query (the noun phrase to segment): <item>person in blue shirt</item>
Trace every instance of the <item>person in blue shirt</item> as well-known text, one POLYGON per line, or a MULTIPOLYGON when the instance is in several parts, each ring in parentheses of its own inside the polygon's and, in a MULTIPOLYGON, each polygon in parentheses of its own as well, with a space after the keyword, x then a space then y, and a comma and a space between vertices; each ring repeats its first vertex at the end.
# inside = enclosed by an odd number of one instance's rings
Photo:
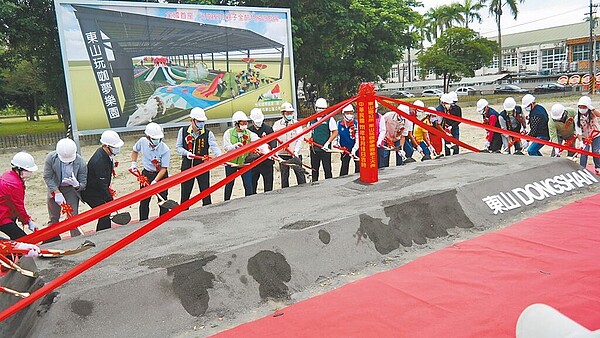
MULTIPOLYGON (((161 127, 157 123, 151 122, 145 127, 145 137, 140 138, 133 147, 131 158, 132 160, 130 171, 138 173, 137 162, 140 152, 142 155, 142 161, 143 167, 141 174, 147 178, 150 184, 154 184, 159 181, 168 177, 168 168, 170 161, 170 151, 168 146, 163 142, 164 134, 161 127)), ((140 221, 148 219, 149 213, 149 206, 151 197, 140 201, 139 210, 140 221)), ((168 189, 158 194, 166 201, 168 194, 168 189)), ((160 216, 168 211, 168 209, 160 206, 160 216)))
MULTIPOLYGON (((342 114, 343 118, 337 122, 338 140, 338 145, 348 151, 341 154, 341 159, 340 176, 348 175, 350 161, 354 159, 358 150, 357 144, 358 124, 354 117, 354 107, 350 104, 342 109, 342 114)), ((354 161, 354 174, 359 172, 359 161, 354 161)))
MULTIPOLYGON (((525 111, 529 113, 529 120, 530 130, 528 135, 546 141, 550 140, 549 135, 548 122, 549 118, 546 110, 543 106, 536 104, 534 95, 526 94, 522 99, 522 106, 525 111)), ((531 156, 542 156, 540 150, 544 145, 533 141, 528 148, 528 154, 531 156)))

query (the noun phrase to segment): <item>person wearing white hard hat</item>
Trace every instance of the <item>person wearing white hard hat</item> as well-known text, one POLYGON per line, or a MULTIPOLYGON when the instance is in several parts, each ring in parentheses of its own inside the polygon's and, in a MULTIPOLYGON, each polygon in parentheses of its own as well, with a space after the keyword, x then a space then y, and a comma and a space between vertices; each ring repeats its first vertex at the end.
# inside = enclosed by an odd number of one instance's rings
MULTIPOLYGON (((405 119, 405 131, 406 137, 403 149, 406 154, 406 159, 405 163, 415 162, 416 160, 412 157, 416 149, 421 155, 426 156, 426 152, 430 156, 428 149, 423 149, 420 144, 417 140, 414 135, 414 130, 416 125, 409 119, 405 119)), ((409 115, 414 118, 417 118, 421 111, 412 107, 409 110, 409 115)), ((420 107, 424 107, 424 102, 420 100, 416 100, 413 104, 420 107)))
MULTIPOLYGON (((263 187, 265 192, 273 190, 274 172, 274 160, 270 159, 267 159, 252 168, 252 180, 254 193, 256 193, 259 179, 262 175, 263 187)), ((260 108, 253 108, 250 112, 250 119, 252 120, 252 124, 247 128, 261 138, 273 133, 273 128, 268 124, 264 122, 264 114, 260 108)), ((273 150, 277 145, 277 141, 274 140, 268 143, 269 147, 273 150)))
MULTIPOLYGON (((405 119, 400 114, 395 111, 389 111, 383 115, 383 120, 385 121, 386 129, 385 134, 380 134, 377 140, 377 147, 383 148, 383 152, 380 165, 383 167, 389 167, 390 163, 390 152, 393 147, 396 157, 396 166, 404 165, 404 160, 406 155, 403 149, 406 137, 405 128, 405 119)), ((400 105, 397 107, 406 114, 409 114, 409 107, 404 105, 400 105)))
MULTIPOLYGON (((337 122, 337 129, 338 133, 337 138, 337 144, 348 152, 341 153, 341 159, 340 176, 348 175, 350 163, 354 156, 356 156, 358 151, 358 123, 354 116, 354 108, 351 103, 342 109, 342 119, 337 122)), ((354 174, 359 172, 359 161, 354 161, 354 174)))
MULTIPOLYGON (((482 115, 484 123, 501 129, 499 114, 497 111, 490 107, 488 101, 485 99, 479 99, 476 105, 477 112, 482 115)), ((495 152, 499 153, 501 149, 502 145, 502 138, 501 134, 490 130, 488 130, 486 136, 485 150, 491 152, 495 152)))
POLYGON ((0 178, 0 231, 14 240, 27 235, 17 224, 18 219, 23 226, 27 225, 32 232, 39 228, 25 209, 25 183, 38 168, 32 156, 25 152, 20 152, 15 154, 11 161, 11 169, 5 172, 0 178))
MULTIPOLYGON (((233 127, 226 130, 223 135, 223 145, 225 152, 230 152, 243 146, 259 139, 258 135, 248 130, 250 118, 242 111, 236 111, 232 116, 233 127)), ((226 177, 231 175, 242 168, 242 166, 247 163, 250 158, 257 158, 256 154, 250 153, 246 153, 229 161, 229 163, 225 168, 226 177)), ((250 170, 241 175, 244 187, 245 197, 254 194, 252 179, 252 170, 250 170)), ((235 180, 233 180, 225 185, 224 200, 226 201, 231 199, 235 180)), ((268 147, 266 144, 261 146, 256 150, 260 153, 264 153, 268 152, 268 147)))
MULTIPOLYGON (((146 177, 150 184, 154 184, 163 179, 168 178, 168 169, 170 161, 170 150, 168 146, 164 141, 164 135, 162 127, 158 123, 151 122, 146 127, 144 132, 145 136, 140 138, 134 145, 132 149, 130 171, 135 174, 140 174, 146 177), (142 156, 142 171, 138 169, 137 163, 140 152, 142 156)), ((148 220, 149 214, 151 197, 141 200, 139 206, 139 221, 148 220)), ((168 199, 168 189, 158 193, 164 201, 168 199)), ((162 215, 169 211, 168 209, 161 206, 158 214, 162 215)), ((140 189, 145 186, 140 185, 140 189)))
MULTIPOLYGON (((182 127, 178 132, 176 143, 176 151, 182 157, 181 168, 181 172, 192 167, 203 163, 209 154, 209 150, 216 157, 222 154, 216 138, 213 132, 209 130, 206 126, 207 117, 205 112, 201 107, 196 107, 190 110, 190 125, 182 127)), ((180 205, 189 199, 194 185, 194 178, 186 181, 181 184, 180 205)), ((209 188, 210 184, 210 170, 196 177, 195 176, 200 192, 209 188)), ((202 199, 202 206, 210 205, 212 203, 210 195, 202 199)))
MULTIPOLYGON (((550 141, 556 143, 568 146, 569 147, 575 147, 575 142, 576 138, 575 133, 575 123, 576 113, 574 109, 566 108, 561 104, 554 104, 551 108, 551 117, 548 122, 548 126, 550 138, 550 141)), ((556 157, 560 157, 562 150, 558 148, 553 148, 551 156, 556 157)), ((575 154, 574 152, 569 150, 567 156, 571 157, 575 154)))
MULTIPOLYGON (((530 94, 526 94, 522 99, 522 107, 528 114, 530 130, 528 135, 539 139, 547 141, 551 138, 549 136, 548 123, 549 117, 545 108, 535 102, 535 97, 530 94)), ((542 156, 540 149, 545 145, 532 141, 528 148, 528 154, 531 156, 542 156)))
MULTIPOLYGON (((461 107, 457 105, 458 99, 458 95, 453 91, 442 95, 440 99, 440 104, 436 109, 437 111, 444 112, 451 115, 458 117, 462 117, 462 111, 461 107)), ((453 120, 449 118, 444 118, 443 123, 444 129, 448 130, 453 138, 458 139, 460 138, 459 126, 461 122, 453 120)), ((444 144, 444 152, 445 156, 455 155, 459 154, 459 146, 445 141, 444 144), (450 151, 452 148, 452 152, 450 151)))
MULTIPOLYGON (((86 189, 82 191, 81 195, 83 199, 90 207, 94 208, 113 200, 111 184, 114 173, 114 168, 118 165, 115 159, 116 155, 120 153, 120 150, 124 143, 116 132, 111 130, 107 130, 102 133, 100 140, 101 145, 88 161, 87 166, 88 172, 86 189)), ((96 230, 99 231, 111 228, 111 221, 108 214, 98 220, 96 230)))
MULTIPOLYGON (((504 117, 506 125, 506 129, 514 132, 519 133, 526 128, 526 120, 523 115, 521 107, 517 105, 513 97, 509 97, 504 100, 503 105, 503 111, 499 114, 504 117)), ((510 153, 512 147, 514 144, 514 154, 519 155, 523 155, 522 151, 526 143, 522 141, 511 136, 507 138, 508 143, 505 147, 505 150, 510 153)))
MULTIPOLYGON (((84 160, 77 152, 77 147, 74 141, 68 138, 57 141, 56 150, 49 153, 45 160, 43 177, 48 191, 47 202, 47 207, 49 215, 49 219, 48 226, 59 222, 61 214, 61 206, 64 202, 69 205, 72 211, 72 215, 77 215, 79 206, 80 196, 80 191, 85 190, 87 183, 87 167, 84 160)), ((81 235, 79 228, 71 229, 69 234, 73 237, 81 235)))
MULTIPOLYGON (((287 102, 284 102, 281 107, 282 118, 276 121, 273 125, 273 130, 278 131, 298 122, 295 118, 295 110, 291 104, 287 102)), ((292 160, 293 157, 297 158, 301 164, 302 160, 302 156, 300 152, 302 145, 302 136, 295 141, 288 145, 287 149, 280 150, 277 154, 279 157, 286 161, 292 160)), ((281 163, 279 164, 282 188, 286 188, 289 187, 289 180, 290 166, 281 163)), ((291 166, 296 178, 297 184, 302 184, 306 183, 306 178, 304 170, 299 166, 291 166)), ((302 132, 302 127, 298 127, 288 132, 278 138, 278 142, 286 142, 302 132)))
MULTIPOLYGON (((578 102, 578 111, 575 122, 576 134, 580 149, 592 152, 596 154, 600 154, 600 110, 596 109, 592 104, 591 98, 587 96, 582 96, 578 102)), ((600 158, 594 156, 593 160, 596 174, 600 174, 600 158)), ((582 154, 580 157, 580 166, 585 167, 588 161, 588 156, 582 154)))
MULTIPOLYGON (((420 148, 423 155, 420 161, 430 160, 434 154, 434 149, 431 143, 428 130, 418 125, 415 125, 413 133, 414 141, 417 145, 415 148, 419 149, 420 148)), ((421 121, 430 127, 432 124, 430 120, 431 114, 424 110, 416 110, 416 117, 421 121)), ((415 101, 415 105, 419 105, 420 107, 420 102, 415 101)), ((430 110, 435 110, 435 107, 429 107, 430 110)))
MULTIPOLYGON (((338 134, 336 120, 332 117, 326 121, 319 117, 315 120, 311 121, 308 125, 319 124, 312 132, 312 143, 310 147, 310 151, 311 167, 316 169, 312 171, 312 181, 315 182, 319 180, 319 171, 322 164, 325 178, 326 179, 332 178, 331 153, 329 152, 331 144, 336 138, 338 134)), ((316 114, 324 110, 328 107, 327 101, 323 98, 316 99, 315 108, 316 114)))

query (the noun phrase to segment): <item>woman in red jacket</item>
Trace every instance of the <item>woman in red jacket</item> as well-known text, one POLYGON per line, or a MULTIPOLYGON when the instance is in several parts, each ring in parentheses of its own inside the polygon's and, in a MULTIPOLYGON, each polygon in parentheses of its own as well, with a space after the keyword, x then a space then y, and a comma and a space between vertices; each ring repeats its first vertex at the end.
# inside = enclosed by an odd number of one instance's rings
POLYGON ((18 152, 11 161, 12 169, 6 172, 0 176, 0 231, 7 235, 13 240, 27 235, 16 223, 17 218, 23 225, 27 224, 30 230, 33 231, 37 229, 37 225, 33 221, 25 209, 24 201, 25 195, 25 181, 39 168, 35 165, 33 157, 29 154, 24 152, 18 152))

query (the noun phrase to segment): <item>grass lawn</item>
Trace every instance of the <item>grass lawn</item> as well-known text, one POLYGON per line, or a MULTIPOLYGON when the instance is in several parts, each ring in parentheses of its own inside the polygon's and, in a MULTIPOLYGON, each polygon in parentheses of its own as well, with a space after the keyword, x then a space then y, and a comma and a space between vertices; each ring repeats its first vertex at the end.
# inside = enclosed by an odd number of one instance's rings
POLYGON ((59 121, 56 115, 52 115, 50 116, 40 116, 40 121, 31 122, 27 121, 25 117, 14 117, 0 118, 0 136, 31 134, 40 134, 56 132, 64 132, 65 128, 63 122, 59 121))

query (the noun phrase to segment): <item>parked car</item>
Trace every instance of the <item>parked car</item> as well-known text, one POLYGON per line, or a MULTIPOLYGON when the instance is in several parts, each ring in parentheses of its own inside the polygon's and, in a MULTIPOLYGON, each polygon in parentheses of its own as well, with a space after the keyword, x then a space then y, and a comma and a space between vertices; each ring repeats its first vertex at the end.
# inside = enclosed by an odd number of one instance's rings
POLYGON ((473 87, 469 86, 464 86, 466 87, 458 87, 455 91, 459 96, 466 95, 474 95, 477 93, 479 93, 480 92, 473 87))
POLYGON ((537 86, 534 90, 534 93, 547 93, 560 92, 564 92, 568 89, 565 86, 557 83, 544 83, 546 84, 541 84, 537 86))
POLYGON ((525 89, 523 89, 518 86, 510 84, 506 84, 508 85, 498 85, 494 91, 494 94, 525 94, 529 93, 529 91, 525 89))
POLYGON ((406 91, 400 90, 401 91, 396 91, 390 95, 390 97, 395 99, 400 98, 408 98, 415 97, 415 95, 406 91))
POLYGON ((440 97, 443 93, 443 91, 439 89, 426 89, 422 91, 422 96, 435 96, 440 97))

